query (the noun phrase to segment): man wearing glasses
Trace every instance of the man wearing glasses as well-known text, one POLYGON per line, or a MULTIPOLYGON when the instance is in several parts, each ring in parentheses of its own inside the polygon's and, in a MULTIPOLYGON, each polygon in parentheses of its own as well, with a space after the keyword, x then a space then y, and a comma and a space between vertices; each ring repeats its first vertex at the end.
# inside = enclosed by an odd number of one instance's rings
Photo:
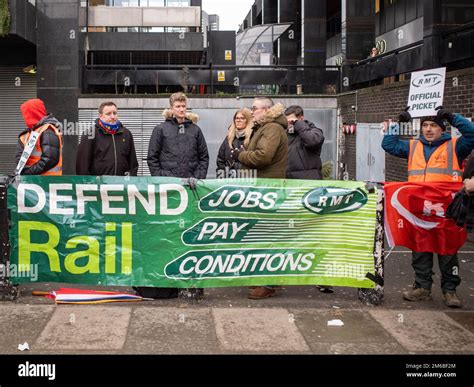
POLYGON ((253 125, 253 132, 247 151, 242 147, 238 149, 234 148, 232 151, 232 157, 242 163, 245 168, 256 170, 258 178, 285 178, 286 167, 288 155, 288 139, 285 131, 288 125, 287 120, 284 114, 284 107, 279 103, 275 105, 270 98, 262 97, 255 98, 251 109, 253 125))
MULTIPOLYGON (((251 169, 255 169, 258 178, 272 178, 285 179, 286 167, 288 156, 288 141, 286 130, 288 123, 284 113, 284 106, 278 103, 276 106, 270 98, 262 97, 255 98, 251 109, 253 125, 253 132, 247 151, 242 147, 238 149, 234 148, 231 153, 234 160, 241 162, 244 168, 251 169)), ((274 296, 276 293, 275 288, 271 286, 258 286, 250 289, 248 296, 251 299, 262 299, 274 296)))

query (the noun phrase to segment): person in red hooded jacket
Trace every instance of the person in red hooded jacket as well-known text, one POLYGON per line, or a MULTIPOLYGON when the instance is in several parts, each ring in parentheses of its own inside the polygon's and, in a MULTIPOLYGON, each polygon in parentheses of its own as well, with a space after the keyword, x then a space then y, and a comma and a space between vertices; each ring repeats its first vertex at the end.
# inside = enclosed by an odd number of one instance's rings
POLYGON ((30 99, 21 105, 21 110, 23 118, 28 128, 20 133, 16 151, 17 172, 19 169, 19 163, 26 145, 33 132, 37 132, 39 136, 33 149, 20 173, 22 175, 62 175, 62 136, 58 129, 60 125, 59 121, 50 114, 48 115, 43 101, 39 99, 30 99))

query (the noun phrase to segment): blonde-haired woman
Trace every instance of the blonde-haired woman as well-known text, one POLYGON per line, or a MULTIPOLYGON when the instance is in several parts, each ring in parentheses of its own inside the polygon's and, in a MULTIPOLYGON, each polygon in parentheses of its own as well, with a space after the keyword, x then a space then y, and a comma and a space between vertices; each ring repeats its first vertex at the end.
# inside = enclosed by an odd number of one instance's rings
POLYGON ((241 162, 232 160, 231 153, 231 149, 239 149, 243 146, 247 150, 252 131, 252 118, 250 110, 246 108, 239 109, 234 115, 233 121, 229 128, 228 133, 219 150, 217 158, 217 178, 221 178, 232 177, 230 171, 233 170, 237 170, 241 169, 241 162))

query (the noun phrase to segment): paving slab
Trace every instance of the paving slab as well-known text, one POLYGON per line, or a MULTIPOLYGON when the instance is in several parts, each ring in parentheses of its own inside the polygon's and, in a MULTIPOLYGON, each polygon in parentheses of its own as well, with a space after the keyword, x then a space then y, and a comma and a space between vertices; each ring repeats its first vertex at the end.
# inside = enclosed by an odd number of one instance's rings
POLYGON ((401 310, 373 310, 368 312, 405 348, 411 353, 447 353, 451 354, 474 353, 474 334, 455 321, 444 313, 420 310, 413 311, 401 310))
POLYGON ((224 352, 239 353, 308 353, 310 349, 296 326, 292 317, 288 310, 280 308, 265 309, 255 308, 234 308, 230 309, 216 308, 212 310, 214 318, 217 336, 220 344, 224 352))
POLYGON ((446 312, 447 317, 448 316, 454 320, 472 333, 474 334, 474 311, 470 311, 466 312, 446 312))
POLYGON ((42 352, 48 352, 93 353, 96 351, 114 351, 122 349, 125 342, 128 326, 130 321, 131 311, 131 307, 103 306, 69 305, 60 305, 56 310, 35 344, 35 347, 42 352))
POLYGON ((128 353, 173 354, 188 354, 219 353, 218 341, 215 333, 213 317, 210 309, 167 307, 140 307, 134 309, 127 339, 124 351, 128 353))
POLYGON ((0 337, 0 353, 5 354, 31 354, 36 352, 36 348, 33 344, 42 331, 51 316, 55 310, 55 306, 37 305, 19 305, 8 301, 0 305, 0 324, 3 328, 3 333, 0 337), (18 351, 18 344, 23 344, 25 342, 29 343, 30 351, 18 351), (9 329, 14 331, 9 333, 9 329))
POLYGON ((318 354, 383 354, 406 353, 406 350, 392 337, 365 311, 333 309, 334 310, 313 310, 309 309, 301 310, 290 310, 294 316, 296 324, 310 347, 312 352, 318 354), (342 326, 328 326, 328 321, 336 319, 340 320, 345 324, 342 326))

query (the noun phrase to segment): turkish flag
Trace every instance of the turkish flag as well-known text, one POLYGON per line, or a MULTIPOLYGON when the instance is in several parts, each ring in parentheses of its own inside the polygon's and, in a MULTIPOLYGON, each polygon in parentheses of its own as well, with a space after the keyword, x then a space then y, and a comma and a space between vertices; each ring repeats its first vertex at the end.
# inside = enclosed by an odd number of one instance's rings
POLYGON ((445 217, 446 210, 453 198, 454 194, 462 188, 462 183, 418 183, 402 182, 400 183, 386 183, 384 187, 385 193, 385 229, 388 241, 390 246, 403 246, 418 252, 431 252, 443 255, 453 255, 463 246, 467 235, 464 229, 456 225, 454 221, 445 217))

